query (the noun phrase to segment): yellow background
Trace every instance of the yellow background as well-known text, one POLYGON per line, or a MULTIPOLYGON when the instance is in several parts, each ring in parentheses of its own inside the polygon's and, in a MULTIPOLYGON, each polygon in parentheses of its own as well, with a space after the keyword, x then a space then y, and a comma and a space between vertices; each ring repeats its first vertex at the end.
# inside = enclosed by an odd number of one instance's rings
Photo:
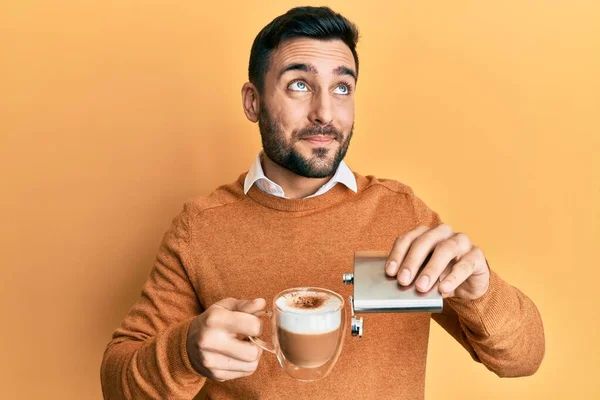
MULTIPOLYGON (((242 114, 240 95, 253 38, 269 20, 299 3, 288 1, 55 1, 5 0, 0 3, 0 64, 1 278, 0 397, 4 399, 101 399, 99 371, 103 350, 112 332, 136 299, 153 262, 160 239, 185 200, 231 181, 248 168, 260 147, 258 130, 242 114)), ((406 182, 456 230, 468 233, 502 277, 529 295, 541 310, 547 337, 547 355, 536 376, 518 379, 500 379, 470 359, 467 353, 433 322, 427 376, 427 399, 599 399, 598 244, 600 233, 600 9, 598 1, 337 1, 328 3, 358 24, 362 35, 359 51, 362 62, 358 88, 355 136, 347 160, 353 170, 406 182)), ((396 386, 393 371, 383 371, 396 386)))

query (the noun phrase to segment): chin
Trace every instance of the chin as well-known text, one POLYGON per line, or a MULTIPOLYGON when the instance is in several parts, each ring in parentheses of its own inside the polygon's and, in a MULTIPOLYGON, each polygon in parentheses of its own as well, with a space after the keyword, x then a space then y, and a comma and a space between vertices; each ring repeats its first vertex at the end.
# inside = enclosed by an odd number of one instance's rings
POLYGON ((313 174, 317 178, 323 178, 331 176, 336 172, 333 169, 333 160, 327 160, 326 163, 320 162, 311 162, 310 164, 312 168, 313 174))

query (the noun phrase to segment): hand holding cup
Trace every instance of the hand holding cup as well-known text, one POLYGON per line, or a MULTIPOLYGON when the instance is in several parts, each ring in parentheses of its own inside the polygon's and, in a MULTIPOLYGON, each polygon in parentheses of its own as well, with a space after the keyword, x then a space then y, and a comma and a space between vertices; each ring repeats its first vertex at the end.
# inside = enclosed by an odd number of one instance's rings
POLYGON ((265 300, 261 298, 253 300, 240 300, 232 298, 228 298, 211 305, 208 309, 193 320, 188 331, 187 344, 187 351, 191 364, 196 371, 204 376, 220 382, 251 375, 255 372, 263 349, 250 342, 239 339, 237 335, 250 336, 259 336, 262 332, 262 321, 253 314, 258 313, 265 308, 266 304, 265 300))

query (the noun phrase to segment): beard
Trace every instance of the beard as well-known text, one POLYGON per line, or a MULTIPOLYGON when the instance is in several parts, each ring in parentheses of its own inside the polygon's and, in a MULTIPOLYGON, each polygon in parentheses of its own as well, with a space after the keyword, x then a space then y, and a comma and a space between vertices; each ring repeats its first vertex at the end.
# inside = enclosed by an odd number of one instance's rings
POLYGON ((280 166, 289 170, 300 176, 308 178, 324 178, 332 176, 336 171, 347 152, 353 132, 353 124, 347 135, 331 126, 325 126, 313 125, 299 130, 293 131, 289 142, 287 141, 280 121, 270 115, 265 105, 262 103, 258 123, 264 153, 274 162, 280 166), (312 149, 312 157, 306 158, 295 149, 294 145, 301 140, 316 135, 321 135, 329 137, 340 143, 337 151, 324 147, 317 147, 312 149), (335 151, 335 155, 330 154, 335 151))

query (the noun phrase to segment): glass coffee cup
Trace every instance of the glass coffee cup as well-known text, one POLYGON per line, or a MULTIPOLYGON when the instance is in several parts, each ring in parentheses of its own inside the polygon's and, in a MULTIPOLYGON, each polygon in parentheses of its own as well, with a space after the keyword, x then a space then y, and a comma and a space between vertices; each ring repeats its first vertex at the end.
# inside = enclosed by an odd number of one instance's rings
POLYGON ((341 352, 346 329, 346 309, 343 297, 336 293, 327 289, 311 287, 300 287, 285 290, 276 295, 273 301, 273 311, 262 313, 271 318, 272 339, 273 343, 268 343, 257 337, 250 337, 251 341, 263 349, 275 354, 281 366, 287 374, 301 381, 315 381, 328 375, 333 368, 341 352))

